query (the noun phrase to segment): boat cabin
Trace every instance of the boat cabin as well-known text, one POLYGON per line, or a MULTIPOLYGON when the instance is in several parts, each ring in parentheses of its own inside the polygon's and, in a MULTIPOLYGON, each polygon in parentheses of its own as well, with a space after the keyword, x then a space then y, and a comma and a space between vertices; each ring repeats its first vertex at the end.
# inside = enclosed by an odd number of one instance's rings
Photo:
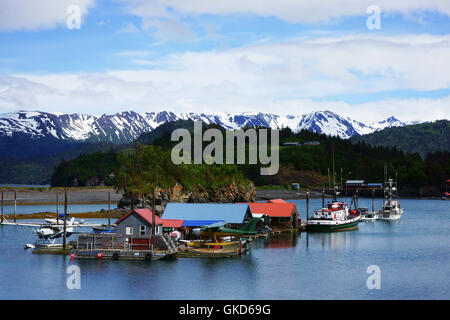
POLYGON ((345 220, 348 214, 348 208, 347 203, 343 202, 330 202, 332 203, 328 203, 326 208, 315 210, 313 218, 314 219, 339 220, 345 220))

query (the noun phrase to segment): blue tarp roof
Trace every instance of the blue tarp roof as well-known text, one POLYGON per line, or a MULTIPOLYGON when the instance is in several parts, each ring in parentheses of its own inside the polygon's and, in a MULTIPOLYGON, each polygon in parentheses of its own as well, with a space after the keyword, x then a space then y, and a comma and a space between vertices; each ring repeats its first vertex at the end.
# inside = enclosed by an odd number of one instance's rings
POLYGON ((183 224, 181 225, 184 227, 197 227, 209 225, 216 223, 220 221, 225 221, 223 220, 184 220, 183 224))
POLYGON ((200 225, 205 225, 220 221, 224 221, 227 223, 242 224, 248 209, 248 204, 238 204, 226 203, 222 204, 216 203, 168 203, 162 216, 163 219, 174 219, 188 221, 201 220, 205 222, 200 225), (205 223, 208 221, 213 221, 209 223, 205 223))
POLYGON ((367 183, 367 186, 383 186, 383 184, 381 183, 367 183))

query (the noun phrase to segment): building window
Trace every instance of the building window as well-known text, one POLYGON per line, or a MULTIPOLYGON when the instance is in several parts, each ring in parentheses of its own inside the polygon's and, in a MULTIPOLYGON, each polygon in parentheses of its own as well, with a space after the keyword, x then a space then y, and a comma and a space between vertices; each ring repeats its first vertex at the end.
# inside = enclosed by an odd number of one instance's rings
POLYGON ((126 235, 133 235, 133 227, 127 226, 129 227, 126 227, 125 231, 126 235))
POLYGON ((146 227, 144 226, 140 226, 140 235, 145 235, 146 233, 146 227))

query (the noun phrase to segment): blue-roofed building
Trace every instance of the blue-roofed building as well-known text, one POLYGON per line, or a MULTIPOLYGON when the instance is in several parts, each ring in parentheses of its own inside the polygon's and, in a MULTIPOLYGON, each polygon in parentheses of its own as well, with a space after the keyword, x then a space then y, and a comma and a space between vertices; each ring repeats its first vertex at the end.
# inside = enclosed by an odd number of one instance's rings
POLYGON ((227 227, 232 228, 240 228, 253 217, 248 205, 243 203, 238 204, 228 203, 168 203, 162 215, 162 219, 168 219, 183 220, 183 227, 197 227, 223 221, 225 222, 227 227))
POLYGON ((367 188, 369 189, 378 190, 383 189, 383 183, 367 183, 367 188))

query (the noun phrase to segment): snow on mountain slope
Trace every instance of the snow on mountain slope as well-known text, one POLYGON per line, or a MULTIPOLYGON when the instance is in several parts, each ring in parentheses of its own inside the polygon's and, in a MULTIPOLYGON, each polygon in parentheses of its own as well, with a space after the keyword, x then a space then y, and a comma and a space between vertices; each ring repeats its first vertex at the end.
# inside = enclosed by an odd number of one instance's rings
POLYGON ((408 125, 394 117, 390 117, 383 121, 369 124, 365 124, 349 118, 344 118, 333 112, 325 110, 301 115, 279 115, 267 113, 241 113, 237 114, 225 113, 208 114, 200 113, 176 113, 165 111, 160 112, 138 113, 131 111, 120 112, 113 115, 94 116, 83 114, 76 114, 54 113, 34 111, 21 111, 13 113, 6 113, 0 114, 0 136, 10 137, 19 134, 35 138, 51 136, 58 139, 80 141, 104 141, 116 143, 130 142, 141 134, 152 130, 164 123, 179 120, 185 120, 202 121, 208 124, 217 124, 227 129, 238 129, 244 126, 261 126, 275 128, 288 127, 295 131, 304 129, 330 135, 337 135, 343 138, 350 138, 351 136, 367 134, 387 127, 408 125))

